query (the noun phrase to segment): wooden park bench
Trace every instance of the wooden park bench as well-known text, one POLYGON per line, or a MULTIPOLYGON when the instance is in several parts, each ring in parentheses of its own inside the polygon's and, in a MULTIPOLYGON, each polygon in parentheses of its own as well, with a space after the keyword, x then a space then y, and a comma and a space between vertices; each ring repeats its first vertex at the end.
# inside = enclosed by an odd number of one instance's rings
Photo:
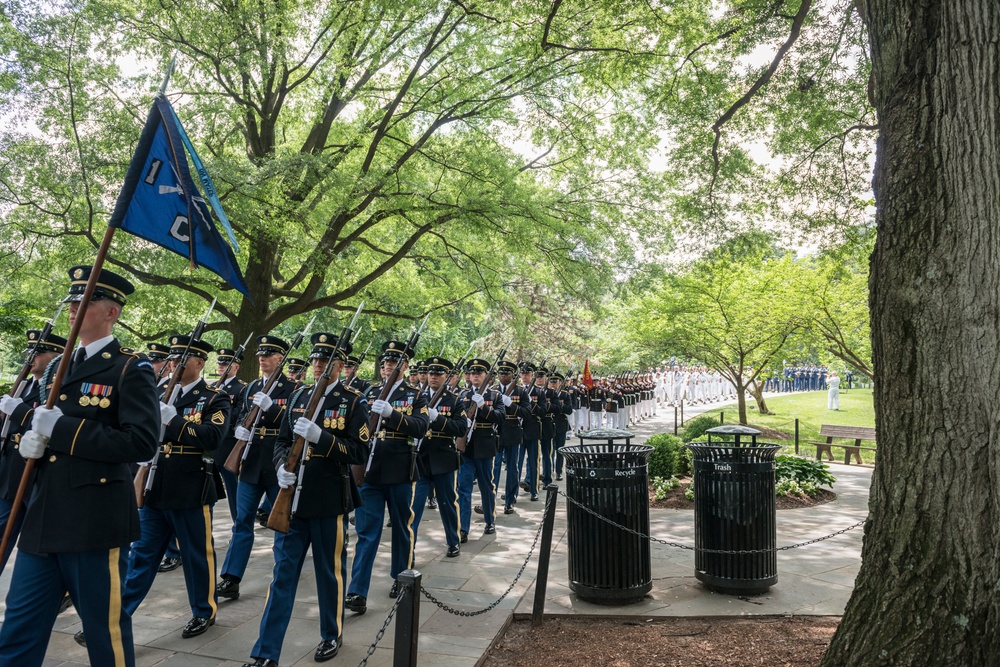
POLYGON ((825 442, 809 442, 817 447, 816 460, 822 460, 822 453, 826 453, 830 461, 834 460, 832 453, 832 447, 842 447, 845 451, 844 463, 849 465, 852 454, 858 464, 863 463, 860 454, 861 449, 875 451, 876 446, 862 446, 861 441, 871 441, 874 445, 876 437, 876 428, 832 425, 823 424, 818 435, 826 438, 825 442), (854 444, 842 444, 833 442, 834 438, 845 439, 854 439, 854 444))

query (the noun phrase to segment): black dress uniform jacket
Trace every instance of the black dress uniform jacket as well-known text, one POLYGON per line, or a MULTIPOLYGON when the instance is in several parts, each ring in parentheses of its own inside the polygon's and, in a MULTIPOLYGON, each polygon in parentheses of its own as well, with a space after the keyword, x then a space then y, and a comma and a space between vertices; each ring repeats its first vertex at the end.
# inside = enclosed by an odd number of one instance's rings
MULTIPOLYGON (((159 407, 152 365, 144 355, 121 347, 113 340, 98 353, 75 366, 65 377, 56 404, 65 415, 57 421, 46 452, 36 463, 36 474, 18 546, 21 550, 37 554, 100 550, 126 547, 140 536, 139 518, 129 465, 151 459, 156 451, 160 422, 159 407)), ((56 357, 47 368, 42 380, 46 389, 40 398, 45 399, 60 358, 56 357)))
POLYGON ((558 404, 557 391, 546 388, 543 390, 547 403, 547 409, 541 420, 541 431, 543 439, 550 439, 554 436, 555 430, 554 422, 557 413, 561 410, 561 406, 558 404))
MULTIPOLYGON (((511 405, 505 407, 505 418, 499 434, 501 447, 520 445, 524 437, 524 430, 522 424, 531 418, 531 402, 527 390, 522 387, 516 386, 510 391, 511 405)), ((502 386, 498 385, 494 388, 500 392, 502 386)))
POLYGON ((548 410, 548 400, 545 390, 534 385, 525 390, 530 399, 529 417, 525 419, 522 424, 524 439, 537 440, 541 437, 541 419, 548 410))
POLYGON ((191 509, 216 502, 218 497, 214 466, 204 460, 217 447, 229 429, 230 401, 225 393, 209 388, 202 379, 186 393, 173 403, 178 413, 166 426, 164 438, 156 464, 157 468, 150 488, 145 497, 145 502, 157 509, 191 509))
POLYGON ((217 389, 229 398, 230 406, 230 417, 225 434, 220 444, 213 452, 217 470, 224 464, 236 443, 236 439, 233 433, 237 422, 236 417, 241 409, 243 397, 247 384, 237 378, 231 378, 217 389))
POLYGON ((348 386, 356 390, 366 396, 371 386, 370 382, 356 375, 348 384, 348 386))
POLYGON ((454 393, 445 390, 435 408, 439 413, 436 419, 430 423, 426 438, 420 442, 418 453, 418 468, 421 476, 445 474, 458 470, 461 463, 461 457, 455 445, 455 438, 466 434, 467 430, 466 412, 463 404, 454 393))
MULTIPOLYGON (((467 458, 478 459, 493 458, 497 451, 498 431, 502 428, 505 417, 505 409, 498 392, 488 389, 483 395, 484 403, 476 412, 475 423, 464 454, 467 458)), ((473 406, 471 397, 476 390, 466 389, 461 396, 467 415, 472 415, 473 406)))
MULTIPOLYGON (((262 413, 257 421, 254 435, 240 469, 239 480, 245 482, 262 486, 272 486, 277 484, 276 470, 273 464, 276 444, 281 424, 290 398, 296 389, 296 384, 281 373, 272 389, 270 396, 273 402, 266 412, 262 413)), ((251 383, 244 392, 239 424, 253 408, 252 397, 263 389, 266 383, 261 377, 251 383)))
MULTIPOLYGON (((368 459, 370 442, 368 427, 369 408, 365 397, 355 389, 338 382, 326 394, 321 403, 318 424, 322 429, 318 443, 309 443, 299 463, 305 467, 302 471, 302 487, 294 516, 303 519, 321 518, 345 514, 355 507, 351 486, 350 464, 364 464, 368 459)), ((282 420, 274 457, 275 468, 285 461, 296 437, 293 431, 295 421, 301 417, 307 417, 305 413, 312 395, 313 387, 306 387, 296 393, 286 419, 282 420)))
POLYGON ((21 397, 22 401, 7 418, 10 422, 7 438, 3 445, 3 450, 0 456, 0 497, 9 501, 14 501, 26 463, 25 459, 18 453, 18 444, 21 436, 29 429, 33 413, 39 402, 40 390, 40 382, 32 379, 31 384, 21 397))
POLYGON ((558 433, 568 431, 570 426, 568 417, 573 411, 572 400, 570 394, 564 391, 556 391, 552 393, 556 398, 557 410, 554 416, 555 431, 558 433))
MULTIPOLYGON (((415 448, 410 445, 410 438, 422 438, 428 430, 429 418, 426 399, 417 387, 403 381, 396 386, 386 400, 393 406, 394 410, 390 416, 382 419, 370 456, 371 464, 365 475, 365 482, 375 484, 387 484, 410 483, 415 481, 415 473, 411 478, 411 469, 415 471, 415 448)), ((368 394, 369 403, 377 400, 382 388, 381 384, 370 387, 368 394)))

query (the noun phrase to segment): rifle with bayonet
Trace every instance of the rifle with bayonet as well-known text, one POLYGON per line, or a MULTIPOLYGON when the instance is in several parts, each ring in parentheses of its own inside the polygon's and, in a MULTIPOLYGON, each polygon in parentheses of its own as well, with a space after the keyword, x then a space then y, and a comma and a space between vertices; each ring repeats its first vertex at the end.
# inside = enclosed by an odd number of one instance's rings
POLYGON ((226 380, 232 367, 242 356, 250 340, 253 336, 253 332, 251 332, 243 344, 240 345, 234 352, 234 354, 226 366, 224 370, 220 375, 219 379, 211 385, 211 389, 219 389, 226 380))
MULTIPOLYGON (((488 371, 482 384, 478 388, 474 387, 473 390, 481 395, 492 385, 498 364, 503 360, 506 354, 507 350, 513 339, 511 339, 499 353, 496 360, 488 371)), ((464 453, 475 427, 475 421, 478 410, 478 406, 474 402, 470 414, 466 416, 470 419, 470 425, 465 436, 458 437, 455 442, 457 450, 464 453)))
MULTIPOLYGON (((216 303, 216 299, 214 298, 204 316, 198 321, 193 329, 183 352, 160 399, 165 405, 172 405, 180 388, 178 384, 183 374, 190 355, 191 344, 196 340, 200 340, 208 319, 216 303)), ((145 494, 152 486, 157 468, 160 451, 158 446, 157 452, 149 463, 140 465, 134 479, 134 488, 138 507, 142 508, 144 504, 145 494)), ((159 441, 162 442, 164 436, 165 426, 161 424, 159 441)), ((164 368, 169 364, 165 363, 164 368)))
MULTIPOLYGON (((366 465, 351 464, 351 470, 355 483, 359 488, 363 485, 365 475, 372 464, 378 439, 378 434, 381 429, 382 415, 372 412, 369 418, 369 432, 372 437, 369 457, 366 465)), ((386 401, 401 376, 403 363, 401 362, 396 364, 382 385, 378 400, 386 401)), ((429 312, 418 328, 412 330, 401 352, 405 359, 408 350, 415 353, 416 344, 429 317, 429 312)), ((415 451, 411 458, 415 458, 415 451)))
MULTIPOLYGON (((60 303, 54 316, 45 322, 36 343, 28 350, 24 364, 11 386, 9 396, 19 398, 23 393, 26 386, 26 381, 39 351, 38 346, 45 343, 62 311, 64 304, 60 303)), ((2 431, 0 431, 0 444, 4 441, 8 435, 10 422, 6 415, 0 413, 0 418, 3 422, 2 431)))
MULTIPOLYGON (((254 405, 240 424, 243 428, 249 430, 251 434, 249 440, 238 440, 224 463, 224 467, 233 474, 239 474, 240 465, 248 453, 248 447, 254 437, 256 424, 260 420, 262 413, 259 406, 254 405)), ((269 396, 283 371, 289 354, 299 346, 308 334, 315 319, 315 315, 309 322, 303 331, 297 334, 287 352, 283 356, 279 365, 271 375, 261 391, 269 396)))
MULTIPOLYGON (((297 508, 298 501, 301 491, 305 465, 299 464, 307 442, 303 436, 296 435, 284 463, 286 472, 297 474, 297 480, 295 486, 280 489, 272 508, 266 526, 280 533, 288 533, 291 517, 297 508)), ((323 372, 315 381, 304 416, 315 423, 319 422, 326 391, 337 357, 337 352, 344 348, 350 340, 364 305, 362 301, 349 325, 344 327, 323 372)))

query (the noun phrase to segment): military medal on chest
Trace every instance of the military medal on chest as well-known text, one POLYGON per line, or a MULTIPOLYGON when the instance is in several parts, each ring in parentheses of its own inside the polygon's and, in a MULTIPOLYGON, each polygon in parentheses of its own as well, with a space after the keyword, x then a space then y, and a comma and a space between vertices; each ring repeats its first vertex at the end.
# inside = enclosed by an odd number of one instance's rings
POLYGON ((84 407, 89 406, 104 408, 108 408, 111 403, 109 397, 113 390, 112 386, 93 383, 81 383, 81 395, 79 400, 79 404, 84 407))

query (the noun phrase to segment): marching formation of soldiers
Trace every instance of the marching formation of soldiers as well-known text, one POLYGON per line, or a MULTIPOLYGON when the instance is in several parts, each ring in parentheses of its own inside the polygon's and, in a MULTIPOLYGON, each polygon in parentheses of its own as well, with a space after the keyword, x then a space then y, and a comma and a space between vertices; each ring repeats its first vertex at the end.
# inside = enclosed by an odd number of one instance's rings
POLYGON ((539 501, 539 490, 564 474, 560 449, 572 433, 597 428, 623 428, 655 414, 657 381, 653 374, 625 373, 586 381, 534 363, 484 359, 415 358, 417 338, 384 341, 375 365, 381 380, 373 385, 357 376, 365 355, 354 356, 349 332, 311 334, 309 359, 292 358, 304 335, 291 342, 270 334, 257 336, 255 353, 261 376, 247 385, 235 377, 245 360, 243 346, 216 349, 200 336, 205 323, 140 352, 121 347, 112 332, 134 288, 125 278, 102 269, 87 310, 79 308, 92 268, 70 268, 70 326, 79 325, 74 349, 48 329, 27 331, 25 367, 11 394, 0 399, 3 447, 0 456, 0 529, 10 525, 14 536, 0 562, 3 568, 16 540, 18 547, 0 638, 0 664, 41 665, 57 614, 73 604, 84 627, 75 637, 96 665, 135 665, 131 620, 159 573, 181 568, 191 615, 181 636, 199 637, 215 624, 220 600, 237 600, 255 540, 256 522, 274 528, 272 577, 248 667, 277 667, 307 552, 311 547, 319 607, 319 641, 313 658, 320 663, 336 656, 342 645, 345 613, 365 614, 383 528, 390 528, 390 598, 399 596, 398 574, 414 565, 414 550, 427 509, 437 509, 446 536, 446 557, 458 557, 471 534, 473 514, 482 515, 484 536, 497 533, 497 516, 515 514, 517 503, 539 501), (219 564, 212 529, 217 501, 224 498, 233 521, 225 559, 219 564), (348 578, 351 523, 356 534, 348 578), (214 354, 215 374, 205 372, 214 354))

